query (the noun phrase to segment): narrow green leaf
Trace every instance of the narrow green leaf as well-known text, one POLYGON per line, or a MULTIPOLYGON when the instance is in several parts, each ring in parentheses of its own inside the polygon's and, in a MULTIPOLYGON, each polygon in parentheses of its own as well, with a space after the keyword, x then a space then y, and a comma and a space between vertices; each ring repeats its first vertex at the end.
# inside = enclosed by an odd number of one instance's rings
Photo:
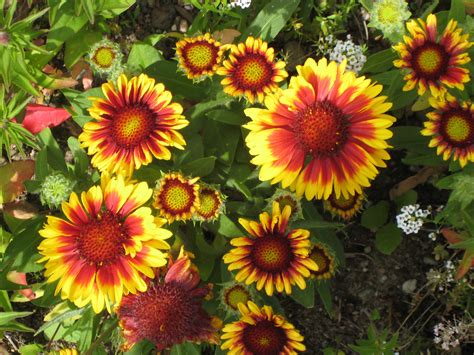
POLYGON ((4 325, 13 320, 17 318, 20 318, 25 317, 30 315, 34 312, 0 312, 0 325, 4 325))
POLYGON ((366 62, 363 67, 362 73, 378 73, 386 71, 393 67, 393 61, 398 58, 398 57, 394 50, 390 48, 376 52, 368 57, 366 62))
POLYGON ((329 316, 332 317, 333 311, 332 295, 329 286, 329 282, 327 281, 321 281, 316 283, 315 287, 320 297, 324 307, 329 316))
POLYGON ((81 0, 81 3, 84 10, 91 24, 94 24, 94 4, 93 0, 81 0))
POLYGON ((463 23, 464 21, 466 16, 465 11, 464 1, 462 0, 451 0, 451 5, 448 17, 449 19, 453 19, 459 22, 459 23, 463 23))

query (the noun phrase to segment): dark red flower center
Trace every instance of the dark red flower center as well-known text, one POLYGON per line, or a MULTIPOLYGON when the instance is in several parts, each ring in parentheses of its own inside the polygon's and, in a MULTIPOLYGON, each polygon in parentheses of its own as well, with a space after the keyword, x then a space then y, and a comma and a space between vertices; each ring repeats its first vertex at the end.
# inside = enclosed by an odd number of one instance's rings
POLYGON ((106 264, 112 262, 118 257, 124 254, 123 244, 129 237, 124 228, 119 217, 111 212, 107 211, 96 219, 83 226, 80 234, 76 241, 80 255, 89 262, 98 265, 106 264))
POLYGON ((155 126, 156 118, 156 114, 145 105, 135 105, 128 107, 124 107, 113 116, 112 131, 113 138, 116 144, 123 147, 127 147, 134 146, 142 142, 149 137, 155 126))
POLYGON ((325 156, 330 155, 336 152, 343 146, 346 141, 348 136, 347 119, 341 110, 329 101, 317 102, 304 110, 298 111, 294 123, 293 130, 303 149, 309 154, 317 156, 325 156))
POLYGON ((256 267, 266 272, 275 273, 283 271, 288 269, 293 259, 292 249, 289 241, 286 237, 278 235, 268 235, 257 239, 256 238, 251 255, 256 267))
POLYGON ((317 245, 315 245, 312 249, 309 256, 316 263, 318 267, 318 271, 312 271, 313 273, 317 275, 321 275, 327 273, 330 269, 330 265, 331 261, 327 254, 327 253, 324 249, 317 245))
POLYGON ((202 302, 207 290, 186 290, 173 283, 161 283, 155 282, 149 286, 146 292, 128 296, 124 300, 118 311, 119 316, 125 326, 125 330, 131 331, 130 336, 134 342, 146 339, 155 343, 159 351, 187 340, 204 340, 212 334, 211 318, 202 310, 202 302))
POLYGON ((183 182, 177 178, 170 178, 163 181, 158 197, 162 210, 173 215, 189 212, 193 206, 196 200, 196 198, 193 185, 187 182, 183 182))
POLYGON ((273 355, 280 354, 287 342, 287 336, 285 330, 276 326, 272 321, 266 320, 262 320, 253 325, 247 325, 243 332, 243 342, 247 351, 255 355, 273 355))
POLYGON ((253 92, 262 90, 267 85, 271 83, 274 69, 272 64, 264 55, 256 53, 248 53, 243 56, 238 58, 238 62, 235 64, 236 68, 232 76, 235 86, 239 89, 244 90, 249 90, 253 92))
POLYGON ((347 211, 352 209, 356 206, 359 194, 349 196, 349 198, 345 198, 342 194, 337 198, 336 199, 335 194, 331 194, 328 200, 332 207, 340 210, 347 211))
POLYGON ((464 148, 474 144, 474 118, 469 111, 460 108, 458 109, 453 109, 444 113, 443 113, 440 124, 440 133, 443 138, 452 145, 459 148, 464 148))
POLYGON ((182 51, 183 58, 185 62, 187 69, 191 71, 192 73, 197 74, 201 73, 207 70, 212 70, 213 66, 217 64, 217 60, 218 56, 219 48, 215 45, 204 40, 186 44, 183 48, 182 51))
POLYGON ((227 306, 231 307, 232 309, 237 310, 238 308, 238 304, 240 303, 247 304, 247 302, 251 300, 250 294, 249 292, 244 286, 240 285, 235 285, 231 287, 230 287, 224 291, 224 300, 227 306))
POLYGON ((443 46, 439 44, 431 42, 428 42, 421 46, 420 46, 413 51, 412 58, 412 66, 417 76, 429 80, 435 81, 439 79, 441 75, 445 74, 446 70, 447 70, 450 57, 443 46))

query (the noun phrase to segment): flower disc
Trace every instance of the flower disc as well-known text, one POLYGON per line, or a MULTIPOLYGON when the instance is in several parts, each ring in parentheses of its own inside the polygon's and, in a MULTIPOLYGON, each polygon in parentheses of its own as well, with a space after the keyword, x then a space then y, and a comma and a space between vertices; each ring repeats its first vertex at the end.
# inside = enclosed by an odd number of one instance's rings
POLYGON ((163 84, 155 84, 155 80, 141 73, 140 77, 135 77, 128 81, 125 75, 121 75, 117 81, 117 90, 111 82, 101 85, 106 99, 94 98, 92 106, 89 110, 91 116, 97 120, 86 123, 79 138, 82 147, 88 148, 88 154, 92 156, 92 165, 102 171, 119 172, 124 170, 129 176, 132 171, 150 163, 154 157, 161 159, 170 160, 171 154, 168 147, 173 146, 183 150, 185 142, 181 134, 176 131, 188 125, 188 121, 183 119, 181 105, 171 102, 172 97, 170 92, 165 90, 163 84))
POLYGON ((429 144, 430 147, 437 147, 437 155, 443 154, 443 160, 447 160, 453 155, 453 160, 459 160, 461 167, 464 167, 468 161, 474 162, 474 105, 470 102, 460 102, 449 94, 444 97, 430 99, 430 105, 437 110, 427 114, 429 120, 424 123, 425 128, 420 132, 426 136, 433 136, 429 144))
POLYGON ((145 277, 154 277, 153 268, 163 266, 166 262, 166 255, 159 249, 168 249, 169 245, 164 240, 172 235, 156 224, 150 208, 141 206, 148 201, 152 193, 146 183, 132 184, 126 182, 121 175, 112 179, 102 175, 102 186, 95 186, 81 194, 81 200, 73 191, 68 202, 64 202, 62 206, 66 219, 49 216, 46 224, 39 233, 44 239, 37 248, 44 257, 40 261, 45 263, 47 282, 53 282, 59 279, 55 293, 61 292, 61 297, 72 301, 80 308, 91 302, 94 312, 99 313, 105 305, 110 312, 110 304, 119 303, 124 293, 135 293, 146 289, 145 277))
POLYGON ((153 205, 155 208, 160 210, 160 214, 166 218, 170 223, 176 220, 186 220, 190 219, 196 209, 200 206, 199 193, 199 186, 195 183, 197 179, 187 179, 178 173, 171 173, 165 175, 159 182, 155 191, 155 195, 153 205))
POLYGON ((293 354, 307 350, 302 342, 303 338, 297 330, 281 316, 273 314, 273 309, 269 306, 264 306, 260 308, 254 303, 250 301, 246 304, 240 303, 238 307, 241 314, 240 320, 226 325, 223 329, 223 334, 221 337, 224 341, 221 346, 223 350, 229 349, 229 354, 252 354, 256 355, 285 354, 293 354))
POLYGON ((223 290, 223 299, 225 304, 233 310, 238 310, 238 304, 240 303, 247 304, 247 302, 252 300, 250 293, 244 285, 236 284, 223 290))
POLYGON ((408 70, 408 74, 403 78, 407 81, 403 89, 405 91, 411 90, 418 85, 418 94, 423 95, 428 87, 434 97, 439 96, 447 91, 445 87, 464 89, 464 84, 470 80, 468 69, 460 67, 470 61, 467 50, 473 43, 468 41, 469 34, 462 35, 462 30, 457 27, 457 22, 453 20, 449 22, 440 38, 437 38, 437 20, 435 15, 429 14, 426 24, 422 19, 407 21, 407 29, 412 37, 405 36, 402 42, 393 47, 399 54, 401 59, 394 61, 394 66, 408 70))
POLYGON ((396 119, 385 113, 392 105, 385 102, 386 97, 378 96, 383 87, 371 83, 369 79, 357 78, 353 72, 346 72, 344 64, 339 65, 322 59, 317 63, 312 59, 308 59, 303 66, 297 66, 298 76, 291 78, 289 88, 275 95, 269 95, 265 100, 266 109, 254 108, 246 109, 244 113, 253 120, 243 127, 251 130, 246 139, 250 154, 255 156, 251 162, 261 167, 259 177, 263 181, 269 180, 272 184, 281 182, 283 188, 290 187, 299 197, 303 195, 309 200, 315 198, 326 199, 334 192, 338 198, 341 194, 346 197, 362 192, 362 187, 370 186, 370 182, 378 173, 378 167, 386 167, 384 160, 390 159, 385 149, 389 147, 386 140, 393 135, 388 129, 396 119))
POLYGON ((113 47, 104 46, 97 48, 97 49, 93 55, 92 60, 98 66, 105 69, 109 68, 113 65, 116 55, 115 51, 113 47))
POLYGON ((277 83, 282 81, 287 77, 287 73, 284 69, 285 65, 283 61, 274 62, 274 49, 268 47, 268 43, 261 40, 248 37, 246 42, 231 46, 231 52, 228 60, 223 61, 223 66, 218 69, 217 74, 227 77, 220 82, 224 87, 224 91, 230 95, 235 96, 245 95, 252 104, 255 100, 262 102, 265 95, 278 89, 277 83))
POLYGON ((347 198, 342 195, 337 198, 333 192, 325 202, 324 200, 324 208, 329 211, 334 215, 338 216, 345 220, 349 220, 355 215, 362 209, 362 205, 365 198, 364 194, 357 193, 353 195, 348 196, 347 198))
POLYGON ((208 32, 205 35, 191 38, 185 38, 176 43, 176 52, 181 68, 186 72, 188 79, 199 78, 205 75, 212 76, 216 71, 221 61, 223 53, 220 43, 214 40, 208 32))
POLYGON ((310 275, 310 270, 317 270, 317 265, 308 257, 310 245, 308 230, 298 229, 286 231, 291 212, 291 208, 287 206, 281 211, 279 203, 273 202, 272 217, 266 212, 260 213, 260 223, 240 218, 239 222, 252 237, 241 237, 232 239, 230 244, 235 247, 223 256, 224 263, 229 264, 228 270, 239 270, 235 277, 238 282, 249 284, 256 282, 256 287, 258 291, 265 287, 265 292, 271 296, 275 288, 279 292, 291 293, 291 285, 297 284, 299 288, 303 289, 307 286, 304 279, 310 275))
POLYGON ((199 190, 199 199, 200 203, 195 212, 195 217, 199 220, 210 222, 216 220, 222 212, 224 203, 221 192, 214 188, 207 186, 201 186, 199 190))
POLYGON ((178 259, 169 268, 164 277, 149 281, 149 288, 144 292, 125 296, 117 310, 120 323, 126 341, 125 348, 129 348, 139 341, 146 339, 154 343, 159 351, 187 341, 196 342, 206 341, 216 343, 218 338, 216 332, 220 326, 220 321, 209 316, 202 307, 204 299, 210 292, 209 287, 199 286, 200 281, 199 272, 182 250, 178 259))
POLYGON ((318 270, 312 271, 312 275, 318 280, 329 279, 334 276, 335 268, 335 260, 333 255, 329 252, 328 248, 321 243, 316 243, 312 248, 309 256, 318 266, 318 270))

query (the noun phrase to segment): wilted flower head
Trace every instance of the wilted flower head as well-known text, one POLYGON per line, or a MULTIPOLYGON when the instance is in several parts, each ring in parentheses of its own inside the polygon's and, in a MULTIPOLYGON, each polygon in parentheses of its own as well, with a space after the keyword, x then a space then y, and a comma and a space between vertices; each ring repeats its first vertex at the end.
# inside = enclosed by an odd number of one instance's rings
POLYGON ((401 41, 404 31, 405 21, 409 19, 411 15, 410 11, 408 9, 408 4, 403 0, 376 0, 373 5, 372 9, 370 11, 370 26, 377 28, 385 35, 383 36, 394 42, 401 41))
POLYGON ((438 323, 433 329, 434 339, 432 341, 446 351, 451 350, 455 348, 461 344, 468 336, 469 332, 473 333, 472 331, 474 324, 471 318, 470 324, 465 323, 462 321, 454 319, 453 321, 447 320, 447 321, 438 323))
POLYGON ((54 173, 47 176, 41 185, 40 198, 41 203, 48 206, 51 209, 59 208, 62 202, 66 201, 72 193, 74 185, 74 182, 73 182, 60 173, 54 173))

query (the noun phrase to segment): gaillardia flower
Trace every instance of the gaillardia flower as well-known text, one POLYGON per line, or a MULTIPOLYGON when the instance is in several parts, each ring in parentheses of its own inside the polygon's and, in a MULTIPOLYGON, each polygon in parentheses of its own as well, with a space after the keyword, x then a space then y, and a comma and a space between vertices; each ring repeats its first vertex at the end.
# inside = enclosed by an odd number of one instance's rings
POLYGON ((302 342, 304 338, 295 327, 283 317, 274 313, 272 307, 264 305, 261 309, 254 302, 248 302, 247 305, 241 303, 238 305, 241 316, 240 320, 224 326, 221 338, 224 342, 220 347, 224 350, 228 350, 229 355, 245 354, 262 355, 272 354, 273 355, 282 354, 287 355, 294 354, 307 350, 302 342))
POLYGON ((177 173, 170 173, 163 176, 158 182, 154 192, 153 206, 160 211, 160 215, 167 219, 170 224, 175 220, 187 220, 191 218, 196 209, 200 206, 199 193, 199 185, 195 183, 199 178, 188 179, 177 173))
POLYGON ((176 54, 178 58, 180 66, 184 71, 189 79, 200 78, 205 75, 212 76, 219 67, 222 57, 224 51, 219 42, 213 39, 209 33, 204 34, 206 35, 189 38, 185 38, 177 42, 176 47, 176 54))
POLYGON ((235 247, 222 257, 225 264, 229 264, 228 271, 239 270, 235 277, 238 282, 244 282, 248 285, 255 282, 257 290, 264 288, 266 293, 271 297, 275 288, 279 292, 284 292, 291 294, 292 285, 297 284, 300 289, 306 289, 305 278, 310 277, 310 270, 317 270, 317 264, 308 257, 310 249, 309 231, 302 229, 287 230, 288 223, 291 213, 291 206, 285 206, 282 212, 279 204, 274 202, 271 216, 266 212, 260 213, 260 223, 240 218, 239 222, 252 237, 240 237, 231 239, 230 244, 235 247))
POLYGON ((217 220, 224 208, 224 199, 222 193, 217 189, 213 187, 206 185, 199 185, 199 205, 195 211, 194 218, 201 221, 211 222, 217 220))
POLYGON ((290 221, 294 221, 303 218, 302 208, 300 198, 293 193, 289 191, 281 189, 276 189, 275 193, 268 199, 268 204, 265 210, 271 211, 273 207, 273 202, 279 203, 281 210, 287 205, 291 207, 291 214, 290 221))
POLYGON ((149 280, 147 291, 124 296, 117 312, 126 342, 123 348, 127 349, 140 341, 146 339, 154 343, 158 351, 183 343, 185 341, 218 343, 217 331, 221 325, 221 321, 208 315, 202 307, 203 301, 210 293, 210 286, 200 286, 200 277, 197 269, 182 249, 178 258, 174 263, 171 262, 165 275, 161 275, 154 280, 149 280))
POLYGON ((166 265, 166 254, 160 250, 170 248, 164 240, 171 236, 171 232, 160 228, 162 222, 155 220, 149 207, 140 207, 150 199, 152 192, 145 182, 134 184, 125 182, 122 176, 110 178, 103 174, 101 186, 93 186, 86 192, 82 192, 80 200, 74 191, 71 195, 69 201, 62 204, 65 219, 49 216, 43 229, 38 232, 45 238, 38 247, 40 253, 44 256, 39 262, 45 262, 45 276, 48 282, 59 281, 56 288, 56 295, 60 290, 62 299, 70 299, 80 308, 90 303, 97 314, 106 306, 109 312, 111 303, 119 303, 124 293, 133 293, 146 290, 144 276, 154 278, 153 268, 166 265))
POLYGON ((318 270, 312 272, 312 276, 318 280, 325 280, 330 279, 334 276, 335 272, 335 259, 333 253, 323 244, 319 242, 314 244, 312 248, 309 256, 318 266, 318 270))
POLYGON ((86 123, 79 138, 82 147, 88 148, 88 154, 93 156, 91 161, 93 166, 102 171, 109 171, 113 172, 126 171, 128 175, 134 170, 150 163, 154 157, 161 159, 170 160, 171 154, 168 147, 173 146, 181 149, 186 144, 181 134, 176 131, 187 126, 189 122, 181 115, 183 109, 181 105, 171 102, 172 96, 170 92, 165 90, 163 84, 155 84, 155 80, 145 75, 145 73, 128 81, 126 75, 121 75, 117 82, 117 90, 111 82, 102 85, 102 90, 106 99, 94 98, 92 106, 89 110, 91 116, 97 120, 86 123))
POLYGON ((245 305, 249 301, 254 301, 254 296, 255 296, 251 290, 243 284, 238 283, 234 282, 230 282, 226 284, 225 283, 221 291, 221 304, 230 314, 234 314, 238 313, 238 304, 241 303, 245 305))
POLYGON ((420 132, 426 136, 433 136, 429 144, 430 147, 437 147, 437 155, 443 155, 443 160, 448 160, 452 155, 454 160, 458 160, 462 168, 469 162, 474 162, 474 105, 470 102, 460 102, 452 96, 448 94, 444 97, 436 98, 430 98, 430 105, 437 110, 426 114, 429 120, 423 123, 425 128, 420 132))
POLYGON ((103 39, 95 44, 91 49, 89 53, 89 61, 92 71, 100 75, 105 75, 110 78, 119 74, 122 62, 123 55, 118 44, 111 41, 107 39, 103 39))
POLYGON ((325 202, 324 200, 324 209, 330 212, 334 216, 336 215, 345 220, 350 220, 354 216, 362 209, 362 205, 365 199, 365 195, 360 193, 356 193, 347 197, 347 198, 341 195, 337 198, 333 192, 325 202))
POLYGON ((284 80, 288 75, 285 69, 286 63, 282 61, 275 62, 274 57, 274 49, 268 46, 268 42, 263 42, 262 39, 255 39, 249 36, 245 42, 236 45, 232 45, 230 49, 229 59, 224 61, 222 66, 217 71, 218 75, 227 76, 220 82, 224 87, 223 91, 233 96, 244 96, 252 103, 257 100, 263 102, 265 95, 278 90, 278 83, 284 80))
POLYGON ((418 94, 423 95, 428 87, 431 92, 432 96, 438 96, 446 91, 445 85, 451 88, 464 89, 464 84, 470 80, 469 70, 460 66, 469 62, 470 58, 467 50, 472 44, 469 40, 469 34, 462 34, 462 29, 458 28, 456 20, 450 20, 441 37, 437 39, 437 20, 435 15, 429 14, 426 24, 422 19, 407 21, 407 28, 411 36, 404 36, 404 41, 393 47, 402 58, 394 61, 395 67, 407 69, 409 73, 403 78, 407 81, 403 89, 405 91, 410 91, 418 84, 418 94))
POLYGON ((261 166, 259 177, 262 181, 270 180, 272 184, 281 182, 283 188, 290 187, 299 196, 305 195, 309 201, 315 197, 327 199, 333 191, 337 197, 341 195, 348 196, 362 191, 378 173, 378 167, 386 167, 384 160, 389 160, 387 139, 393 135, 388 129, 396 119, 384 113, 392 106, 385 102, 386 96, 378 96, 382 89, 381 85, 372 84, 370 80, 363 77, 358 78, 353 72, 345 71, 345 64, 338 65, 323 58, 317 63, 312 59, 308 59, 303 66, 297 66, 298 76, 291 78, 289 88, 265 99, 265 109, 254 108, 246 109, 244 113, 253 120, 244 126, 251 131, 245 140, 251 154, 255 156, 251 163, 261 166))
POLYGON ((392 41, 400 41, 403 37, 405 25, 405 21, 410 18, 411 14, 408 8, 408 3, 404 0, 376 0, 370 10, 370 25, 380 30, 384 35, 384 36, 392 41))

